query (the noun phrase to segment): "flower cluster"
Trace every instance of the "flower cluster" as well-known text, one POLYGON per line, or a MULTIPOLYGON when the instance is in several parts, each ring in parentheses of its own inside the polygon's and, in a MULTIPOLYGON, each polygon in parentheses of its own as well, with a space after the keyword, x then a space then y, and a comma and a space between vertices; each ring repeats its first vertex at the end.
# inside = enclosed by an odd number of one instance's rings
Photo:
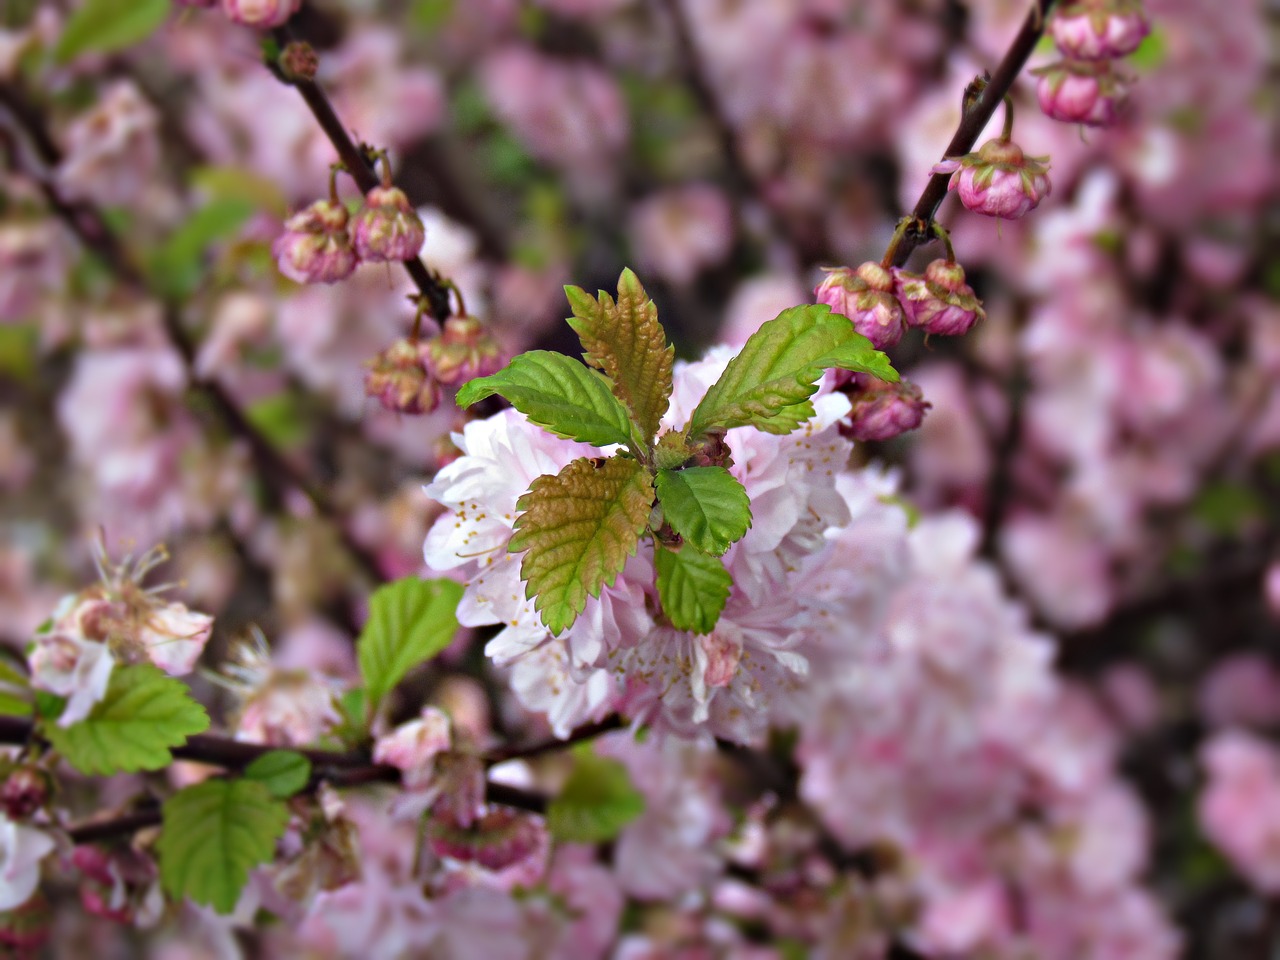
POLYGON ((425 239, 425 230, 420 218, 402 191, 387 183, 368 192, 359 211, 352 217, 345 206, 335 196, 317 201, 288 219, 273 248, 281 274, 300 283, 335 283, 348 278, 359 264, 412 260, 418 257, 425 239))
POLYGON ((1140 0, 1075 0, 1054 10, 1049 21, 1049 32, 1064 59, 1036 71, 1039 77, 1037 95, 1042 111, 1053 120, 1090 126, 1110 126, 1116 122, 1128 82, 1114 66, 1114 61, 1133 53, 1151 28, 1140 0))
POLYGON ((140 581, 157 565, 169 559, 167 553, 159 548, 114 564, 107 559, 104 546, 99 542, 96 557, 102 582, 76 594, 64 596, 48 622, 37 633, 28 659, 34 687, 67 699, 58 721, 64 728, 85 718, 106 693, 114 665, 151 662, 172 677, 191 673, 212 631, 212 617, 188 609, 183 603, 160 599, 167 586, 143 588, 140 581))

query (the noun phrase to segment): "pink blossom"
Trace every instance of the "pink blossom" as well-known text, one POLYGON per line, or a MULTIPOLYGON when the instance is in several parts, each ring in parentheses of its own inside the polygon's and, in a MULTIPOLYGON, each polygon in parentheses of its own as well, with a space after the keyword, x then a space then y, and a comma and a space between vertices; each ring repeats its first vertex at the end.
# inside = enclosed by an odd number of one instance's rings
POLYGON ((826 276, 814 291, 817 302, 829 305, 835 313, 843 314, 851 321, 855 330, 870 340, 878 348, 883 349, 897 344, 905 330, 903 309, 895 294, 894 277, 890 270, 874 262, 865 262, 856 271, 846 267, 825 269, 826 276))
POLYGON ((494 374, 505 365, 506 358, 492 331, 474 317, 466 316, 454 316, 445 320, 440 336, 425 344, 423 350, 424 362, 434 378, 442 384, 457 388, 473 379, 494 374))
POLYGON ((346 278, 354 271, 359 260, 348 232, 349 214, 341 203, 329 200, 319 200, 286 220, 283 231, 272 246, 281 274, 299 283, 334 283, 346 278))
POLYGON ((261 29, 267 29, 283 25, 301 7, 301 0, 221 0, 222 8, 225 15, 234 22, 261 29))
POLYGON ((1142 9, 1141 0, 1079 0, 1055 11, 1049 22, 1049 31, 1059 49, 1071 57, 1084 60, 1108 60, 1126 56, 1135 50, 1150 30, 1150 24, 1142 9))
POLYGON ((131 81, 121 80, 109 86, 94 107, 70 123, 65 135, 65 156, 56 172, 57 182, 69 198, 86 198, 105 205, 127 205, 135 202, 152 183, 159 156, 157 133, 159 120, 155 110, 131 81))
POLYGON ((919 428, 931 404, 925 401, 920 387, 904 378, 893 384, 866 374, 855 374, 843 390, 850 397, 851 411, 839 427, 843 435, 858 441, 884 441, 919 428))
POLYGON ((966 283, 963 268, 953 261, 934 260, 927 266, 923 276, 911 275, 897 268, 893 271, 896 295, 902 306, 907 324, 922 329, 926 334, 961 335, 968 332, 976 323, 985 318, 985 312, 970 286, 966 283))
POLYGON ((34 649, 29 657, 33 687, 69 698, 58 721, 58 726, 67 727, 86 718, 94 707, 105 695, 114 663, 111 653, 106 644, 92 641, 71 633, 46 633, 36 635, 34 649))
POLYGON ((0 910, 12 910, 27 902, 35 893, 40 880, 41 861, 57 847, 53 837, 44 831, 16 823, 5 816, 0 815, 0 910))
POLYGON ((402 190, 392 186, 381 186, 369 191, 360 210, 356 214, 351 225, 351 234, 357 256, 363 262, 383 262, 417 260, 425 239, 425 228, 402 190))
POLYGON ((1198 693, 1199 711, 1205 722, 1213 727, 1245 726, 1268 727, 1280 722, 1280 672, 1270 660, 1260 654, 1244 652, 1227 656, 1217 662, 1204 680, 1198 693))
POLYGON ((688 285, 703 269, 720 263, 728 254, 733 241, 733 212, 724 194, 712 185, 693 183, 651 195, 639 203, 632 212, 630 233, 641 265, 679 286, 688 285))
POLYGON ((1085 61, 1067 60, 1038 70, 1037 98, 1042 111, 1052 119, 1068 123, 1078 123, 1090 126, 1112 126, 1118 119, 1120 103, 1124 94, 1122 80, 1109 63, 1096 64, 1085 61))
POLYGON ((1018 219, 1037 206, 1050 192, 1047 157, 1026 157, 1021 148, 1010 140, 993 139, 986 142, 978 151, 958 160, 948 160, 934 167, 934 173, 952 173, 948 189, 957 190, 965 207, 975 213, 1005 219, 1018 219))
POLYGON ((1208 782, 1198 802, 1199 819, 1203 830, 1255 887, 1266 893, 1280 892, 1280 757, 1272 745, 1254 735, 1229 729, 1216 735, 1201 749, 1201 758, 1208 775, 1208 782))
POLYGON ((434 757, 451 746, 450 718, 437 708, 425 707, 419 719, 398 726, 392 732, 376 739, 373 754, 374 762, 391 764, 402 771, 402 781, 406 789, 413 791, 425 790, 431 786, 434 774, 434 757))

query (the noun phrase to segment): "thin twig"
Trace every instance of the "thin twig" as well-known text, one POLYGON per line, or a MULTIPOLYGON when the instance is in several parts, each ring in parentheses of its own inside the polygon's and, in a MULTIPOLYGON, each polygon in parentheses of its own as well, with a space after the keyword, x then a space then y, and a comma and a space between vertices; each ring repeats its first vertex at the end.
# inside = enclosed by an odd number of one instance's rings
MULTIPOLYGON (((944 157, 961 157, 972 150, 983 130, 1013 85, 1043 35, 1047 19, 1055 0, 1036 0, 1021 28, 978 98, 962 115, 954 135, 944 151, 944 157)), ((950 174, 942 173, 931 176, 910 216, 914 222, 895 251, 893 265, 902 266, 915 249, 933 239, 932 223, 942 202, 946 197, 950 174)))
MULTIPOLYGON (((340 540, 360 569, 376 583, 382 579, 381 569, 375 557, 354 539, 342 512, 323 489, 315 485, 256 428, 218 381, 196 373, 196 344, 183 326, 178 305, 163 299, 162 320, 166 336, 182 360, 193 384, 204 396, 229 433, 246 443, 273 508, 282 507, 288 487, 297 488, 336 529, 340 540)), ((29 169, 24 171, 39 187, 50 207, 89 251, 108 267, 119 281, 150 296, 155 296, 141 270, 136 266, 99 211, 89 204, 66 202, 44 171, 29 169)), ((47 168, 57 167, 62 157, 38 111, 11 84, 0 84, 0 106, 4 107, 28 139, 41 163, 47 168)))
MULTIPOLYGON (((356 144, 341 121, 323 88, 313 80, 299 78, 289 81, 299 93, 323 132, 335 149, 342 164, 361 191, 365 193, 379 186, 381 182, 365 150, 356 144)), ((450 314, 450 287, 430 271, 419 257, 403 261, 403 266, 426 301, 433 317, 442 320, 450 314)), ((290 26, 286 25, 272 30, 272 36, 282 49, 292 42, 303 42, 290 26)))
POLYGON ((618 715, 612 715, 596 723, 587 724, 574 730, 565 738, 554 738, 537 742, 523 746, 507 746, 488 751, 485 755, 486 763, 495 764, 516 759, 527 759, 566 748, 576 743, 592 739, 602 734, 624 728, 624 722, 618 715))

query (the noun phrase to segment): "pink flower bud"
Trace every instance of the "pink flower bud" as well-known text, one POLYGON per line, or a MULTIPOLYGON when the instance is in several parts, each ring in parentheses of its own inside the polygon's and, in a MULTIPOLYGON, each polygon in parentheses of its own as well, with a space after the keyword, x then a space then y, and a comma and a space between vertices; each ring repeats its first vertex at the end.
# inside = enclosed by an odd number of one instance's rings
POLYGON ((1119 105, 1125 93, 1123 80, 1108 61, 1097 62, 1068 59, 1033 72, 1039 76, 1037 94, 1040 106, 1045 115, 1055 120, 1092 126, 1108 126, 1115 123, 1119 112, 1119 105))
POLYGON ((51 783, 48 774, 37 767, 29 766, 19 766, 11 772, 0 787, 0 809, 10 820, 24 820, 29 818, 48 802, 51 792, 51 783))
POLYGON ((874 261, 867 261, 854 271, 846 267, 827 269, 827 275, 815 290, 816 301, 829 305, 833 311, 848 317, 857 332, 868 338, 876 348, 883 349, 894 345, 900 340, 905 330, 903 310, 894 293, 894 280, 891 272, 874 261))
POLYGON ((424 351, 427 368, 438 382, 447 386, 459 386, 473 379, 497 372, 505 364, 501 348, 483 324, 472 316, 447 318, 441 336, 427 344, 424 351))
POLYGON ((1069 57, 1086 60, 1107 60, 1126 56, 1135 51, 1150 30, 1150 23, 1138 0, 1081 0, 1059 9, 1050 20, 1049 31, 1059 49, 1069 57))
POLYGON ((895 268, 896 290, 908 325, 921 328, 926 334, 959 335, 966 333, 980 320, 986 317, 980 302, 966 282, 963 269, 959 264, 939 259, 930 263, 921 277, 895 268))
POLYGON ((278 27, 284 24, 300 8, 301 0, 222 0, 222 8, 225 15, 234 22, 262 29, 278 27))
POLYGON ((1006 219, 1018 219, 1037 206, 1041 199, 1049 194, 1051 187, 1047 175, 1049 157, 1026 157, 1021 148, 1011 141, 997 138, 988 141, 976 152, 959 159, 948 160, 935 166, 933 173, 953 172, 948 189, 958 190, 962 202, 968 210, 984 215, 1006 219))
POLYGON ((930 404, 923 399, 923 394, 919 386, 904 379, 896 383, 887 382, 866 374, 855 373, 849 383, 843 390, 851 399, 851 411, 840 424, 840 433, 852 439, 862 441, 884 441, 919 427, 930 404))
POLYGON ((356 251, 361 260, 372 262, 403 261, 417 258, 425 241, 425 230, 421 220, 402 191, 395 187, 376 187, 367 193, 364 205, 355 216, 352 231, 356 251))
POLYGON ((378 399, 387 410, 413 415, 431 412, 440 404, 441 394, 438 382, 428 374, 424 366, 419 347, 407 339, 397 341, 388 349, 367 362, 368 371, 365 381, 365 395, 378 399))
POLYGON ((348 232, 349 215, 345 207, 331 200, 319 200, 285 221, 284 230, 272 246, 282 275, 300 283, 333 283, 346 278, 355 270, 358 260, 348 232))

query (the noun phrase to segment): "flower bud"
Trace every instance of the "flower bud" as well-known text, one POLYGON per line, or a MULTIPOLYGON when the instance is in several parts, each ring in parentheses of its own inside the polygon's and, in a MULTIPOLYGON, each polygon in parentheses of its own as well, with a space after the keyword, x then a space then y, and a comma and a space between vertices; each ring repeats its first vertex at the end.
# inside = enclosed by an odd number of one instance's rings
POLYGON ((966 333, 980 320, 986 317, 980 302, 966 282, 963 268, 954 262, 939 259, 930 263, 921 277, 901 270, 895 270, 896 291, 908 325, 920 328, 927 334, 958 335, 966 333))
POLYGON ((919 427, 930 404, 923 399, 923 394, 919 386, 904 379, 896 383, 887 382, 866 374, 856 373, 844 389, 851 402, 851 411, 839 425, 840 432, 851 439, 862 441, 884 441, 919 427))
POLYGON ((1010 140, 999 138, 988 141, 976 152, 959 159, 949 159, 932 168, 935 173, 953 173, 947 190, 957 190, 965 207, 975 213, 1005 219, 1018 219, 1037 206, 1040 201, 1050 193, 1051 186, 1047 176, 1049 157, 1027 157, 1019 146, 1010 140))
POLYGON ((421 220, 402 191, 395 187, 381 186, 370 190, 366 196, 364 205, 355 216, 352 233, 356 251, 360 259, 369 262, 405 261, 417 258, 425 241, 425 230, 421 220))
POLYGON ((334 283, 351 275, 358 262, 348 231, 349 216, 346 208, 336 201, 321 199, 285 221, 284 230, 272 246, 282 275, 300 283, 334 283))
POLYGON ((441 335, 427 344, 424 351, 427 368, 438 382, 447 386, 459 386, 473 379, 497 372, 503 365, 503 356, 499 345, 481 322, 469 316, 447 318, 441 335))
POLYGON ((905 330, 903 310, 894 293, 894 277, 888 269, 873 261, 867 261, 854 271, 846 267, 827 269, 827 276, 815 290, 816 301, 829 305, 832 310, 849 318, 857 332, 868 338, 876 348, 883 349, 897 344, 905 330))
POLYGON ((1118 116, 1118 107, 1125 93, 1123 81, 1108 61, 1096 62, 1068 59, 1033 72, 1039 76, 1037 95, 1040 106, 1045 115, 1055 120, 1092 126, 1108 126, 1114 124, 1118 116))
POLYGON ((300 8, 301 0, 222 0, 222 9, 225 15, 234 22, 253 27, 265 29, 282 26, 300 8))
POLYGON ((1059 49, 1069 57, 1086 60, 1107 60, 1126 56, 1135 51, 1150 30, 1150 23, 1138 0, 1081 0, 1059 9, 1049 21, 1049 32, 1059 49))
POLYGON ((29 818, 48 802, 51 792, 51 782, 47 773, 37 767, 24 765, 16 768, 8 775, 0 789, 0 809, 10 820, 24 820, 29 818))
POLYGON ((318 57, 314 49, 308 42, 295 40, 288 43, 281 52, 278 62, 281 71, 286 78, 292 81, 304 80, 309 81, 315 78, 319 65, 318 57))
POLYGON ((441 397, 439 385, 426 371, 417 345, 403 338, 367 363, 369 369, 365 381, 365 395, 378 399, 386 409, 407 414, 419 414, 431 412, 439 405, 441 397))

